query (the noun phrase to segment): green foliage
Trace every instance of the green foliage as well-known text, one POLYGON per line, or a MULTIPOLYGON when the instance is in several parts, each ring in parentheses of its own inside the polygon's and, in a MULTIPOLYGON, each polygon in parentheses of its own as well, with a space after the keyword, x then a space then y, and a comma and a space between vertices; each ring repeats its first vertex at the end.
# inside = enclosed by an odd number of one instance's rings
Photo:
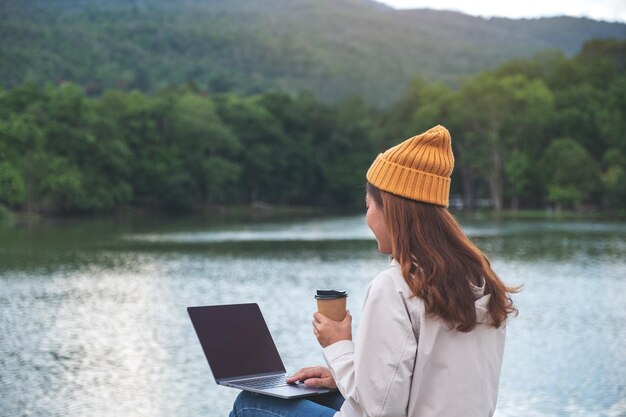
POLYGON ((463 151, 461 156, 480 175, 486 179, 494 206, 498 210, 503 208, 505 179, 516 184, 508 189, 516 198, 523 189, 517 170, 528 168, 523 166, 524 161, 520 154, 522 145, 532 151, 538 146, 533 139, 545 126, 552 114, 554 105, 552 93, 541 79, 528 79, 525 75, 517 74, 500 75, 496 72, 485 72, 467 81, 459 92, 457 107, 457 118, 463 133, 461 137, 463 151), (508 170, 508 179, 504 174, 508 170))
POLYGON ((364 174, 366 169, 372 161, 374 145, 375 119, 372 110, 359 98, 353 97, 341 102, 336 111, 336 127, 330 136, 323 145, 324 150, 322 174, 325 188, 330 194, 333 200, 343 206, 354 206, 363 200, 363 194, 364 174))
MULTIPOLYGON (((531 20, 483 19, 452 12, 425 10, 395 11, 372 1, 303 0, 187 1, 155 0, 130 1, 14 0, 1 2, 0 23, 0 79, 3 86, 12 88, 31 80, 38 83, 73 82, 82 85, 90 97, 114 87, 153 93, 168 85, 194 80, 201 89, 216 93, 247 95, 270 91, 296 92, 304 88, 314 91, 318 99, 336 103, 351 95, 362 94, 371 104, 386 105, 401 97, 417 71, 426 79, 442 81, 449 85, 457 85, 462 78, 516 57, 527 57, 544 48, 558 49, 567 54, 574 54, 585 40, 595 37, 624 39, 624 24, 563 17, 531 20)), ((584 60, 595 60, 615 51, 609 44, 589 45, 584 54, 584 60)), ((588 68, 588 76, 601 83, 613 69, 598 60, 600 66, 588 68)))
POLYGON ((4 226, 13 224, 14 218, 12 212, 2 205, 0 203, 0 226, 4 226))
POLYGON ((0 163, 0 201, 10 206, 15 207, 24 203, 26 196, 26 189, 24 181, 18 170, 12 166, 10 162, 5 161, 0 163))
POLYGON ((625 207, 626 201, 620 180, 626 167, 626 88, 625 41, 597 40, 585 45, 579 55, 570 60, 558 52, 545 51, 531 60, 516 60, 469 78, 458 91, 442 89, 417 79, 405 96, 385 118, 390 134, 385 140, 389 145, 437 123, 448 125, 452 133, 457 168, 453 177, 453 190, 463 194, 465 204, 471 206, 479 198, 488 198, 497 210, 508 204, 514 209, 538 207, 550 202, 571 207, 584 203, 613 208, 625 207), (461 187, 454 188, 455 180, 461 187))
POLYGON ((594 191, 598 188, 600 176, 600 170, 597 163, 582 145, 569 138, 556 139, 545 152, 540 163, 542 173, 548 186, 548 201, 568 206, 578 205, 589 198, 594 191))
POLYGON ((584 197, 582 193, 573 185, 564 186, 552 185, 548 185, 548 196, 547 198, 549 202, 556 203, 559 211, 561 207, 570 209, 580 204, 584 197))
POLYGON ((508 184, 510 184, 511 190, 515 195, 521 194, 529 183, 529 178, 528 171, 530 167, 530 161, 528 155, 522 151, 518 150, 514 150, 509 153, 504 167, 505 175, 508 184))
POLYGON ((228 159, 235 157, 240 147, 239 140, 228 127, 224 125, 217 115, 215 104, 209 99, 190 93, 186 93, 176 101, 172 109, 171 118, 171 129, 168 133, 171 144, 170 154, 175 155, 181 161, 193 178, 188 184, 190 188, 187 192, 190 198, 188 205, 197 200, 204 202, 216 202, 233 194, 224 191, 235 185, 240 173, 240 167, 234 162, 228 159))
POLYGON ((279 122, 259 101, 257 97, 241 98, 227 96, 218 101, 219 111, 226 123, 241 141, 241 156, 243 164, 242 177, 243 187, 243 198, 249 198, 252 202, 266 196, 273 200, 280 200, 280 195, 283 191, 288 189, 289 177, 286 168, 289 158, 288 153, 289 149, 288 140, 279 122))
POLYGON ((385 111, 371 107, 363 98, 352 96, 332 104, 320 102, 310 93, 289 94, 276 92, 250 95, 206 94, 192 81, 163 89, 153 96, 138 91, 110 90, 95 98, 79 85, 67 83, 57 87, 26 83, 10 90, 0 90, 0 205, 19 210, 62 213, 108 211, 128 205, 181 210, 209 204, 248 204, 259 201, 270 204, 351 207, 361 206, 366 170, 379 152, 439 123, 451 129, 456 162, 451 189, 469 206, 488 198, 496 208, 540 208, 549 203, 566 209, 586 205, 615 209, 626 209, 626 77, 622 50, 626 41, 596 41, 571 60, 559 53, 545 52, 530 60, 517 60, 467 79, 459 90, 416 77, 402 99, 385 111), (601 69, 592 69, 596 62, 602 62, 601 69))
POLYGON ((83 175, 78 169, 62 157, 38 154, 35 160, 36 165, 39 167, 38 173, 36 193, 47 209, 53 209, 70 210, 76 208, 83 208, 80 196, 83 189, 83 175))
POLYGON ((626 196, 626 170, 621 166, 610 166, 602 177, 605 193, 605 203, 608 208, 622 208, 625 206, 626 196))

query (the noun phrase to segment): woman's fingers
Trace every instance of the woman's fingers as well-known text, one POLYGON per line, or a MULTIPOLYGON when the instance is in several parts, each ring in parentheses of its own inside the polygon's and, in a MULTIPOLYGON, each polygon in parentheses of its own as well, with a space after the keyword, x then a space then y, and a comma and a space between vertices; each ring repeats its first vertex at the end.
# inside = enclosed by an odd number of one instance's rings
POLYGON ((329 369, 321 366, 302 368, 287 379, 288 384, 298 381, 303 381, 305 385, 313 387, 321 387, 333 389, 337 387, 337 386, 329 369))
POLYGON ((332 389, 338 388, 332 376, 330 375, 325 377, 319 378, 311 378, 305 381, 305 385, 312 387, 320 388, 320 387, 332 389))
POLYGON ((324 368, 318 366, 316 367, 311 367, 303 368, 299 370, 286 380, 287 382, 304 381, 310 378, 317 378, 321 377, 324 368))
POLYGON ((318 330, 319 332, 319 329, 323 327, 323 325, 321 323, 314 321, 312 323, 314 330, 318 330))
POLYGON ((287 382, 291 382, 299 380, 301 380, 304 376, 308 368, 302 368, 289 377, 288 376, 287 382))
POLYGON ((312 387, 325 387, 326 385, 324 384, 325 380, 321 378, 310 378, 304 381, 305 386, 306 385, 312 387))
POLYGON ((318 312, 315 312, 313 315, 314 319, 314 322, 322 323, 326 322, 330 319, 324 315, 318 312))

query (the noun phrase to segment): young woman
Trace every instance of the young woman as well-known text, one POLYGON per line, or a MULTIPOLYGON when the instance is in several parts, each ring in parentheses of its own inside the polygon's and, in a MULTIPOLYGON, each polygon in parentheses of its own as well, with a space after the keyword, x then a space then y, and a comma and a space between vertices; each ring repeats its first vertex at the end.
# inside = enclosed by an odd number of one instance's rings
POLYGON ((242 393, 236 401, 231 417, 273 416, 398 417, 490 417, 495 411, 505 336, 505 326, 508 316, 516 313, 509 295, 518 289, 505 286, 492 269, 485 255, 468 239, 447 209, 451 174, 454 162, 449 132, 443 126, 437 126, 420 135, 411 138, 379 155, 367 172, 366 219, 377 240, 379 252, 391 255, 389 265, 369 284, 356 340, 352 342, 350 313, 342 322, 336 322, 318 313, 314 313, 313 328, 328 366, 301 369, 290 378, 290 382, 301 381, 308 385, 337 388, 339 392, 319 398, 284 400, 242 393))

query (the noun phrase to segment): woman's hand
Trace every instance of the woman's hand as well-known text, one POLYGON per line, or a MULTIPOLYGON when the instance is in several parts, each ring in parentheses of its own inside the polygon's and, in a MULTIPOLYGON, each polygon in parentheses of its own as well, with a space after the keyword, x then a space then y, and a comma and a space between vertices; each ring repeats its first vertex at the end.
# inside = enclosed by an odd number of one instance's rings
POLYGON ((314 367, 302 368, 287 379, 287 383, 293 383, 297 381, 303 381, 305 385, 318 388, 323 388, 336 389, 337 387, 333 377, 329 369, 321 366, 314 367))
POLYGON ((344 319, 344 320, 340 322, 335 321, 318 312, 314 313, 314 319, 312 323, 314 328, 314 333, 320 344, 323 348, 341 340, 352 340, 352 335, 351 326, 352 318, 348 310, 344 319))

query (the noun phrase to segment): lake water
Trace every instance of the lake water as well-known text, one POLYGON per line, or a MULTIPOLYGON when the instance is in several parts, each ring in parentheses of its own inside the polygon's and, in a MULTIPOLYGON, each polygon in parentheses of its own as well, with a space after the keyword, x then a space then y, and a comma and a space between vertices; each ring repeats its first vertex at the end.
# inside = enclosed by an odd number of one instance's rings
MULTIPOLYGON (((310 323, 315 306, 312 296, 316 288, 339 287, 350 291, 349 305, 357 327, 366 284, 388 263, 386 257, 377 253, 373 237, 361 216, 226 222, 218 219, 190 219, 147 221, 81 221, 13 227, 0 230, 0 416, 226 416, 238 391, 216 386, 186 312, 186 306, 226 303, 258 302, 289 371, 324 362, 310 323)), ((509 284, 524 284, 524 290, 514 298, 521 314, 509 323, 497 416, 626 416, 626 223, 600 222, 517 221, 463 220, 464 230, 488 255, 496 272, 509 284)))

